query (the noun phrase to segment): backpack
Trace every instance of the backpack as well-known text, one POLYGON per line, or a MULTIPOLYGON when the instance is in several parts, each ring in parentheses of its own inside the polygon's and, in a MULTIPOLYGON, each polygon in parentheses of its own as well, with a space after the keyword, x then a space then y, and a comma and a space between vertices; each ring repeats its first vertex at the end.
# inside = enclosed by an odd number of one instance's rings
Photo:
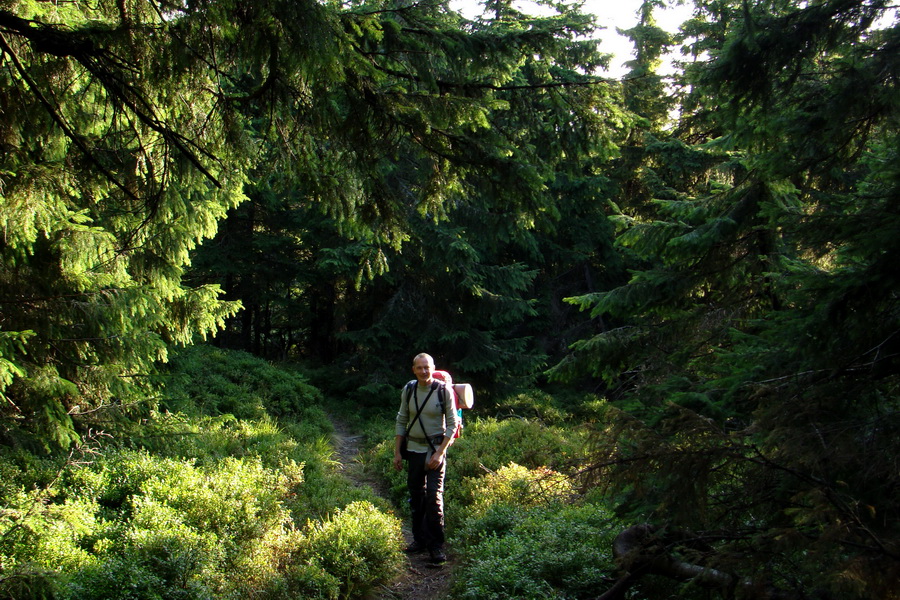
MULTIPOLYGON (((453 437, 456 438, 460 437, 463 428, 462 409, 471 409, 474 405, 474 393, 471 385, 467 383, 453 384, 451 375, 445 371, 436 371, 432 374, 434 379, 445 384, 438 387, 438 398, 442 412, 445 412, 445 393, 449 391, 453 406, 457 413, 458 421, 458 425, 453 437)), ((413 390, 417 384, 417 380, 412 380, 407 385, 407 392, 406 399, 408 403, 411 397, 413 390)))
POLYGON ((433 378, 444 382, 449 389, 453 392, 454 400, 458 409, 472 409, 474 405, 474 394, 472 386, 467 383, 453 384, 452 377, 447 371, 438 370, 433 372, 433 378))

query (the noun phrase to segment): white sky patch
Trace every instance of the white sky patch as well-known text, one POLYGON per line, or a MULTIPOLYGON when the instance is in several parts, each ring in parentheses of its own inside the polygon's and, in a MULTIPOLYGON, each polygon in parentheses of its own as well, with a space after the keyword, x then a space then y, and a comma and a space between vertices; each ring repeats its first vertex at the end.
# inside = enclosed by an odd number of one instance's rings
MULTIPOLYGON (((601 75, 614 78, 620 78, 629 70, 623 65, 634 58, 631 41, 617 33, 617 29, 630 29, 638 23, 638 12, 643 0, 585 0, 583 11, 597 16, 597 25, 605 28, 597 33, 601 42, 599 47, 601 52, 613 54, 609 71, 601 75)), ((672 33, 677 32, 679 25, 691 17, 692 3, 684 5, 655 10, 655 17, 657 26, 672 33)), ((478 16, 483 12, 478 0, 452 0, 451 5, 465 16, 471 18, 478 16)), ((516 6, 525 13, 536 14, 543 8, 525 0, 520 0, 516 6)))

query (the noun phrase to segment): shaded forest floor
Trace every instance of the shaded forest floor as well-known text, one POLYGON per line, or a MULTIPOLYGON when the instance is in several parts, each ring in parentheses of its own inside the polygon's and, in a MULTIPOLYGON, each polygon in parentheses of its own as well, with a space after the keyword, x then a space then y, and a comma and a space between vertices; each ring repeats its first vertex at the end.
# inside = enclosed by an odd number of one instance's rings
MULTIPOLYGON (((441 600, 449 597, 453 570, 456 563, 452 547, 447 547, 448 561, 440 567, 429 563, 427 554, 408 555, 406 568, 390 583, 375 590, 368 596, 366 600, 441 600)), ((357 486, 371 487, 378 496, 389 500, 389 494, 383 482, 364 471, 358 459, 362 437, 350 431, 346 425, 334 420, 335 431, 333 439, 340 468, 345 476, 357 486)), ((404 547, 413 541, 408 521, 403 524, 404 547)))

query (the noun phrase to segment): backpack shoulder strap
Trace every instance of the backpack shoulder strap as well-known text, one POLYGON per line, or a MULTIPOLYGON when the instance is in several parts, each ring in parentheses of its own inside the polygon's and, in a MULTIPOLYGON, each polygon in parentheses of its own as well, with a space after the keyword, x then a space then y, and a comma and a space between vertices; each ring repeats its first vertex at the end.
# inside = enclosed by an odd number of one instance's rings
POLYGON ((439 403, 440 403, 441 411, 443 414, 445 411, 445 401, 446 385, 439 382, 437 386, 437 391, 439 403))

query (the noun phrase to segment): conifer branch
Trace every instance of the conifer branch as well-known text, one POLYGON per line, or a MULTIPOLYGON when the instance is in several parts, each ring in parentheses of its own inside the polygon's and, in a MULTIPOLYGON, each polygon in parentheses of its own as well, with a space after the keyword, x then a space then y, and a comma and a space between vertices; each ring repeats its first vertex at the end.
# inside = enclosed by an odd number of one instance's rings
POLYGON ((836 485, 823 479, 776 462, 767 457, 758 447, 752 447, 756 457, 743 455, 737 456, 737 458, 786 473, 813 486, 817 490, 821 491, 835 510, 856 527, 877 546, 882 554, 895 560, 900 560, 900 555, 888 548, 886 544, 861 520, 857 511, 853 510, 835 494, 836 485))
POLYGON ((419 9, 423 7, 430 8, 441 8, 441 2, 425 1, 427 2, 415 2, 402 6, 375 10, 365 11, 349 10, 343 14, 365 17, 386 14, 405 14, 419 9))
MULTIPOLYGON (((119 77, 105 62, 111 63, 126 71, 132 68, 105 49, 97 48, 91 39, 78 32, 69 33, 42 23, 24 19, 0 9, 0 26, 29 40, 36 51, 62 57, 70 57, 81 65, 98 80, 112 97, 131 110, 138 120, 160 135, 180 152, 209 180, 220 190, 223 186, 212 173, 202 164, 194 150, 214 160, 214 156, 188 138, 174 131, 155 115, 155 111, 145 96, 131 84, 119 77)), ((110 173, 92 154, 83 141, 79 139, 49 102, 38 89, 6 39, 2 38, 3 49, 10 54, 19 73, 64 132, 115 185, 133 199, 140 200, 110 173)))
MULTIPOLYGON (((2 31, 0 31, 0 46, 9 56, 17 71, 54 122, 58 125, 66 137, 72 141, 92 164, 100 170, 101 174, 129 197, 137 201, 137 196, 115 177, 113 173, 102 164, 84 142, 69 126, 62 116, 42 92, 24 67, 14 50, 8 42, 2 31)), ((0 11, 1 17, 5 11, 0 11)))
MULTIPOLYGON (((501 85, 489 83, 455 82, 435 78, 434 82, 443 93, 449 90, 472 90, 511 91, 587 87, 602 84, 608 84, 614 81, 603 78, 597 78, 583 81, 556 81, 544 83, 513 85, 501 85)), ((376 54, 363 51, 357 48, 360 53, 368 58, 374 68, 389 75, 415 82, 421 84, 429 84, 419 76, 409 74, 379 65, 372 57, 376 54)))

